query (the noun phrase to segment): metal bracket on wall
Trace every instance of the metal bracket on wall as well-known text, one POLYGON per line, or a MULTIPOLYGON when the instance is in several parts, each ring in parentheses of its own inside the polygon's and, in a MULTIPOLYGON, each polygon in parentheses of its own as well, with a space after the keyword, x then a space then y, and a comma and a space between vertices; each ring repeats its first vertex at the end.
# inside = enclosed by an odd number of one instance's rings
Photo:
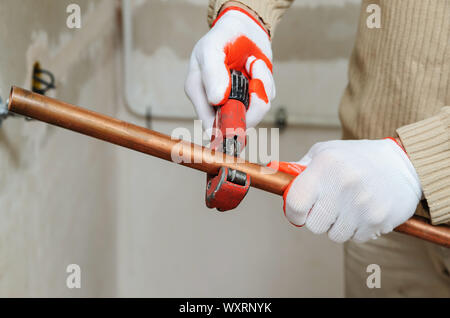
POLYGON ((8 100, 7 98, 4 102, 0 96, 0 128, 4 120, 6 120, 8 117, 15 116, 14 114, 8 111, 8 100))
POLYGON ((32 118, 26 117, 10 112, 9 113, 8 106, 9 100, 7 99, 4 101, 0 95, 0 127, 2 126, 3 120, 4 122, 7 118, 14 117, 21 117, 28 121, 32 120, 32 118))
MULTIPOLYGON (((48 90, 56 88, 55 85, 55 78, 53 74, 49 71, 41 68, 39 63, 37 62, 33 66, 32 83, 32 91, 40 94, 45 95, 48 90)), ((8 98, 4 102, 0 95, 0 128, 3 122, 3 121, 10 117, 22 117, 24 116, 17 115, 8 111, 8 98)), ((27 117, 23 117, 28 121, 33 119, 27 117)))

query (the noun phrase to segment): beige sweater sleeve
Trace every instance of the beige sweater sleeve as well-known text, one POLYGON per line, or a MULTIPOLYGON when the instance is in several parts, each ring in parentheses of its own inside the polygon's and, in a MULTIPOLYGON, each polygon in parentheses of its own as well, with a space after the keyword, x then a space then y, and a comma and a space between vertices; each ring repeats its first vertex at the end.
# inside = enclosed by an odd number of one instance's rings
MULTIPOLYGON (((257 13, 269 31, 269 35, 273 36, 276 26, 284 13, 290 6, 294 0, 237 0, 237 1, 250 8, 257 13)), ((217 16, 217 14, 223 5, 230 0, 209 0, 208 17, 208 22, 210 26, 217 16)))
POLYGON ((440 114, 424 120, 397 129, 397 132, 419 176, 421 182, 424 195, 429 207, 432 224, 437 224, 448 223, 450 220, 450 117, 450 106, 442 108, 440 114))

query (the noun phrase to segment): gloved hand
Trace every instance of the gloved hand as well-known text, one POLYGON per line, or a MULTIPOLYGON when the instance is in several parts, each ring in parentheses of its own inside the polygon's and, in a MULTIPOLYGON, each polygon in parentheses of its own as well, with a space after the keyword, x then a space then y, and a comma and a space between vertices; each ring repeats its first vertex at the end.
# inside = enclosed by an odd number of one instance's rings
POLYGON ((417 174, 405 151, 391 138, 381 140, 367 140, 329 141, 315 144, 309 151, 297 164, 308 166, 291 184, 285 199, 285 214, 289 221, 295 225, 300 226, 304 225, 313 232, 318 234, 327 232, 330 239, 337 242, 342 242, 352 239, 357 242, 364 242, 389 232, 399 225, 403 223, 413 215, 422 195, 421 185, 417 174))
POLYGON ((224 10, 215 21, 210 31, 198 41, 192 52, 188 74, 185 83, 185 92, 192 102, 205 130, 210 130, 213 126, 215 115, 214 107, 226 103, 231 88, 230 69, 243 72, 249 79, 249 92, 250 98, 248 111, 246 117, 247 127, 253 127, 259 123, 270 107, 270 102, 275 96, 275 87, 272 75, 272 54, 270 37, 260 22, 243 9, 235 7, 231 7, 224 10))

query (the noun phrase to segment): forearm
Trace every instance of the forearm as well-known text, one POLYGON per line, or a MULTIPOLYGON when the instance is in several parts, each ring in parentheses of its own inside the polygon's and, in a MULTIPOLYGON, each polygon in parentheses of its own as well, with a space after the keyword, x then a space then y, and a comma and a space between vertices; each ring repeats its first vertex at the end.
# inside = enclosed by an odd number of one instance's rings
POLYGON ((440 114, 419 122, 402 127, 397 130, 398 135, 412 162, 420 178, 422 189, 430 211, 431 220, 433 224, 450 223, 450 118, 450 107, 444 107, 440 114))
POLYGON ((218 16, 226 9, 232 7, 236 7, 240 8, 244 10, 248 13, 254 18, 258 21, 260 21, 261 24, 267 32, 269 32, 268 28, 265 25, 263 21, 260 17, 254 10, 238 1, 228 1, 221 7, 217 14, 218 16))
POLYGON ((232 5, 241 7, 246 10, 251 10, 253 15, 255 14, 267 30, 270 35, 273 36, 276 26, 284 13, 290 6, 294 0, 240 0, 236 1, 224 0, 210 0, 208 12, 208 21, 210 26, 222 9, 232 5))

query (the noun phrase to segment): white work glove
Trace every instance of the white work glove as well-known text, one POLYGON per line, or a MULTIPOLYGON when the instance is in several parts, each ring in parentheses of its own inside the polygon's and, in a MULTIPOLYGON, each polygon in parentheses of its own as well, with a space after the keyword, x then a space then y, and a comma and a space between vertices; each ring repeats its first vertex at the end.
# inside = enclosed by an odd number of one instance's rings
POLYGON ((214 106, 222 105, 227 101, 231 88, 230 69, 241 71, 250 79, 249 84, 250 101, 246 119, 247 127, 254 127, 259 123, 270 108, 270 102, 275 96, 275 87, 272 75, 272 53, 269 35, 258 21, 242 9, 231 7, 224 10, 216 20, 211 30, 198 41, 192 52, 188 74, 185 83, 185 92, 192 102, 205 130, 210 133, 213 126, 215 115, 214 106))
POLYGON ((291 184, 285 199, 285 214, 290 222, 298 226, 304 225, 313 232, 318 234, 327 232, 330 239, 337 242, 342 242, 352 239, 357 242, 364 242, 370 239, 375 239, 382 234, 390 232, 396 227, 403 223, 413 215, 422 195, 421 185, 417 173, 405 152, 396 142, 391 139, 381 140, 341 140, 318 143, 313 146, 306 155, 297 163, 308 167, 291 184))

